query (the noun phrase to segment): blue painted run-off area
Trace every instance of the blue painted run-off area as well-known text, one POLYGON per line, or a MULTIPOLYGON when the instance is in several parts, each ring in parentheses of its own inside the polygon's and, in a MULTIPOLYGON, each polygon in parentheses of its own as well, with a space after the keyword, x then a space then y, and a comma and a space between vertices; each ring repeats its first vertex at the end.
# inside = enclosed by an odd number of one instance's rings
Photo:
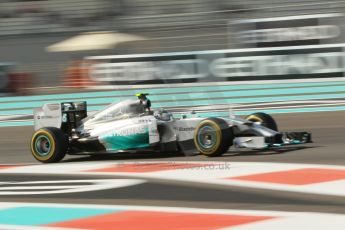
POLYGON ((62 222, 77 219, 85 218, 93 216, 100 215, 116 212, 120 210, 108 209, 97 209, 75 208, 46 207, 17 207, 5 209, 0 210, 0 225, 22 225, 29 226, 46 225, 58 222, 62 222))

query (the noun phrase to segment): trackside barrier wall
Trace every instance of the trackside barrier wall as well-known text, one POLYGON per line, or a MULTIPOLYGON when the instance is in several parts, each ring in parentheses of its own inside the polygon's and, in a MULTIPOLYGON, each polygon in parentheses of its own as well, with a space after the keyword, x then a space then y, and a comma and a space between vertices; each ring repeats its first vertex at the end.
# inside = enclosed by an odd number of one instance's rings
POLYGON ((241 49, 213 50, 194 52, 161 53, 151 54, 121 55, 99 56, 86 57, 86 60, 93 62, 90 69, 90 77, 94 80, 102 85, 130 85, 176 83, 213 82, 246 81, 269 80, 297 79, 320 78, 337 78, 344 77, 345 59, 345 54, 344 52, 345 44, 330 44, 326 45, 315 45, 259 48, 241 49))

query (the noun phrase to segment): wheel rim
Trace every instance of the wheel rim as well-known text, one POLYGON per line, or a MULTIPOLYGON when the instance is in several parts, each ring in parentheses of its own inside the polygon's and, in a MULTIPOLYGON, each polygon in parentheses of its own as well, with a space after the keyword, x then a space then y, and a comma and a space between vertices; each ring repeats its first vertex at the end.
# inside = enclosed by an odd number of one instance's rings
POLYGON ((37 137, 35 143, 35 147, 36 153, 40 156, 46 156, 50 153, 51 149, 51 143, 48 137, 43 135, 41 135, 37 137))
POLYGON ((214 145, 215 147, 217 141, 216 138, 217 136, 216 131, 212 126, 208 126, 208 125, 199 129, 198 134, 198 141, 201 147, 206 150, 214 148, 214 145))

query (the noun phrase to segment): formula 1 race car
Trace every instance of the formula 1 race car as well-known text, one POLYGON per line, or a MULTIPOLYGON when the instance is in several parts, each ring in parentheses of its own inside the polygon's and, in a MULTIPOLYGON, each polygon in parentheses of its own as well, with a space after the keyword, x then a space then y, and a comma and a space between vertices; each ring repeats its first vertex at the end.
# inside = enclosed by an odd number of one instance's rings
POLYGON ((112 104, 101 110, 88 116, 86 102, 68 102, 45 104, 40 108, 34 109, 34 125, 35 131, 31 140, 31 152, 38 161, 46 163, 57 162, 63 159, 66 154, 83 154, 112 153, 138 151, 150 151, 167 152, 178 151, 187 155, 194 155, 199 153, 211 157, 218 156, 227 152, 230 146, 234 145, 239 148, 263 149, 311 142, 311 134, 307 132, 278 132, 277 125, 272 117, 264 113, 255 113, 243 119, 232 114, 227 118, 216 117, 202 118, 195 114, 184 115, 178 118, 166 110, 153 111, 146 111, 145 107, 137 100, 126 100, 121 102, 112 104))

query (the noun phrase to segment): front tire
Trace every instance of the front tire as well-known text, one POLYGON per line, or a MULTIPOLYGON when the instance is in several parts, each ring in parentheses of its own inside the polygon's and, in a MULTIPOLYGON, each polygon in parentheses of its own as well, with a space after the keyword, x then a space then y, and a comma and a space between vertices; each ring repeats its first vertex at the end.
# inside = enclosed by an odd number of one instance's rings
POLYGON ((233 143, 233 139, 234 139, 233 135, 232 130, 227 123, 227 122, 222 119, 218 118, 209 118, 204 120, 199 123, 195 130, 194 137, 194 143, 198 151, 202 154, 211 157, 219 156, 227 152, 229 148, 233 143))
POLYGON ((46 163, 53 163, 58 162, 62 160, 66 154, 68 149, 68 142, 65 135, 62 130, 54 127, 47 127, 38 130, 34 133, 31 139, 31 145, 30 143, 31 152, 35 159, 41 162, 46 163))
POLYGON ((262 126, 263 126, 272 130, 277 131, 278 131, 278 127, 277 124, 273 118, 268 114, 260 112, 256 113, 254 113, 246 117, 245 119, 249 121, 256 122, 260 122, 262 126))

